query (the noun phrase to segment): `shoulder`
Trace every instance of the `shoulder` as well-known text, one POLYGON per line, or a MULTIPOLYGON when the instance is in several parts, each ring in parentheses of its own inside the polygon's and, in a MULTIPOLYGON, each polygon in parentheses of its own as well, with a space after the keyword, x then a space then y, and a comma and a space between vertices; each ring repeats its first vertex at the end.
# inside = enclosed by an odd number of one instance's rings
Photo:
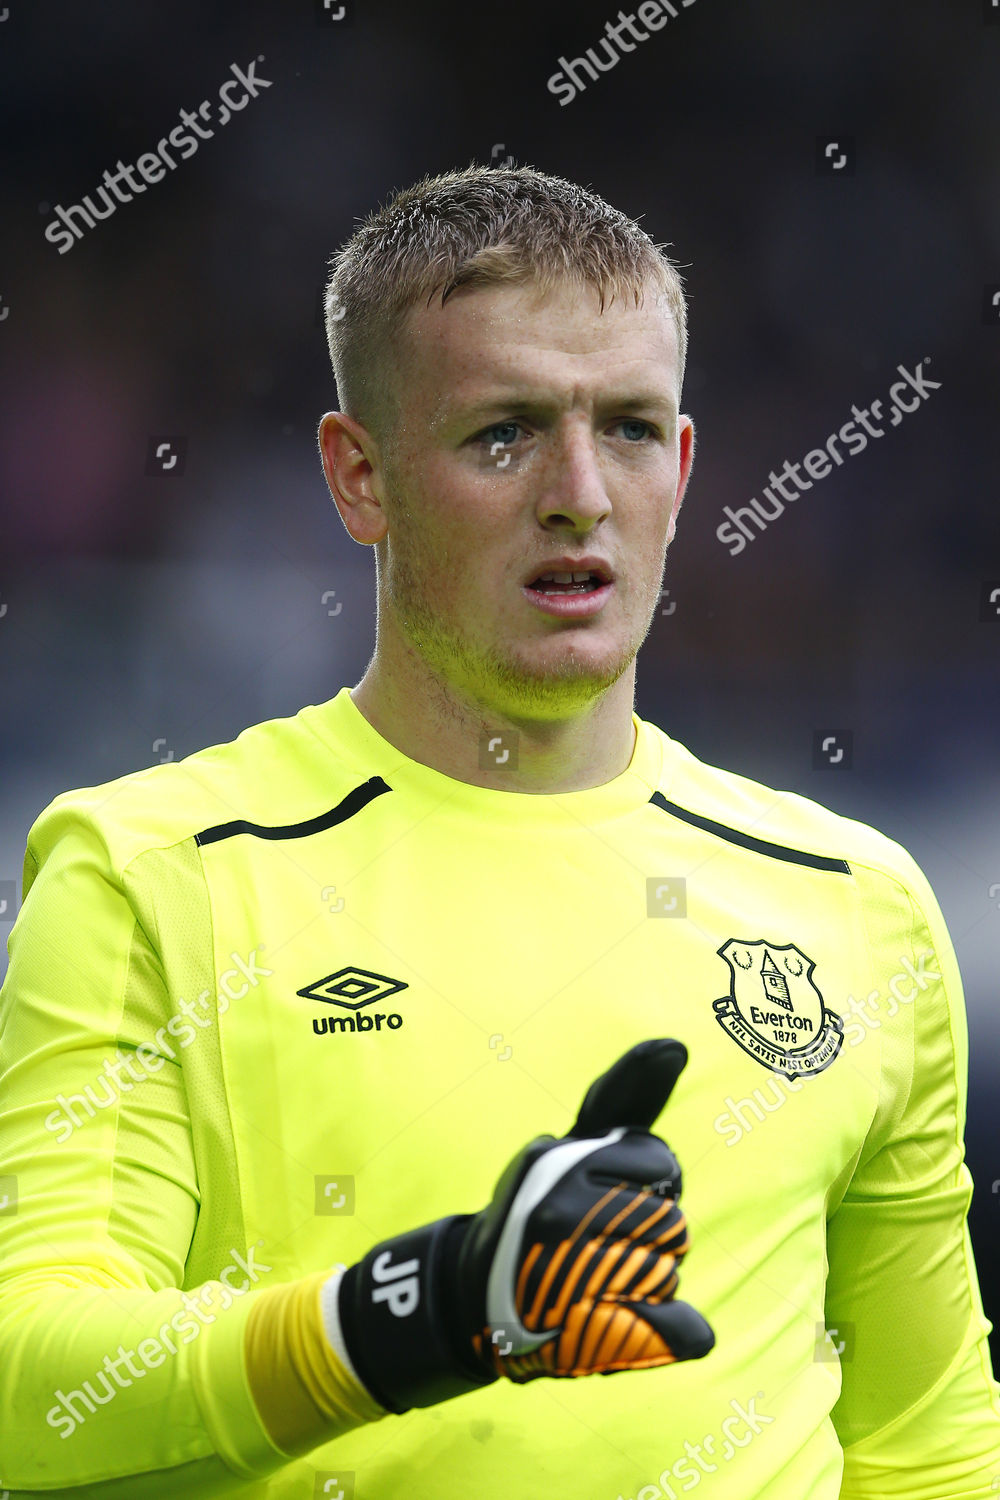
POLYGON ((225 823, 241 819, 272 827, 311 817, 333 804, 357 782, 357 771, 337 755, 336 746, 317 736, 310 724, 308 707, 291 716, 267 720, 245 728, 232 740, 207 746, 181 759, 159 763, 95 785, 63 791, 43 808, 29 830, 26 854, 26 884, 57 842, 77 838, 100 852, 101 862, 116 872, 124 871, 136 857, 153 849, 164 849, 225 823))
POLYGON ((772 845, 774 857, 792 858, 793 862, 855 874, 865 871, 923 894, 927 882, 915 860, 904 846, 867 823, 846 817, 816 801, 792 791, 769 786, 730 770, 709 764, 653 724, 646 725, 662 741, 662 780, 653 799, 665 812, 704 828, 707 833, 765 854, 772 845))

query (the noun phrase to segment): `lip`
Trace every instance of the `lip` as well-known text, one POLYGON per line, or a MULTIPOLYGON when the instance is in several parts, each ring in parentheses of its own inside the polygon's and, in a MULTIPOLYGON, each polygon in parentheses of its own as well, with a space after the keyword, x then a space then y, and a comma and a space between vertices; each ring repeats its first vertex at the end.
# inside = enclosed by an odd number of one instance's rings
POLYGON ((610 581, 589 592, 574 594, 543 594, 526 585, 522 586, 522 592, 534 607, 550 615, 567 618, 585 618, 599 613, 608 601, 614 589, 614 583, 610 581))
POLYGON ((544 573, 575 572, 590 572, 607 583, 614 583, 614 572, 607 560, 597 555, 586 555, 581 557, 563 556, 541 563, 524 580, 524 586, 530 585, 544 573))

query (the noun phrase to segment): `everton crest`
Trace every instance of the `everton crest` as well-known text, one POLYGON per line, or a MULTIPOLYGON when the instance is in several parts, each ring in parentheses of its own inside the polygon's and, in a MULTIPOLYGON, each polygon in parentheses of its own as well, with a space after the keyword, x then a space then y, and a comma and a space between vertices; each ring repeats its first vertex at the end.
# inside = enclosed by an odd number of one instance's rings
POLYGON ((730 939, 717 951, 730 967, 730 994, 712 1002, 717 1021, 745 1051, 771 1070, 785 1075, 788 1079, 825 1070, 838 1054, 843 1040, 843 1019, 828 1008, 813 979, 815 963, 794 944, 779 945, 763 940, 730 939))

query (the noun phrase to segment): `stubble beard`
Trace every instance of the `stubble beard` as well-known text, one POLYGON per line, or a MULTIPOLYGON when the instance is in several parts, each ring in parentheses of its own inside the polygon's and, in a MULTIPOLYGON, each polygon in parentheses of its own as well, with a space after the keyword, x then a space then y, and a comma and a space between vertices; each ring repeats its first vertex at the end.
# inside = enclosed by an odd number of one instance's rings
MULTIPOLYGON (((545 662, 545 641, 539 636, 520 654, 509 646, 484 644, 464 629, 461 620, 446 617, 430 603, 424 579, 434 575, 397 549, 379 582, 379 613, 389 610, 398 631, 433 676, 437 678, 446 698, 450 690, 512 718, 557 715, 583 711, 610 689, 631 667, 641 642, 625 641, 618 655, 602 670, 570 648, 561 649, 557 663, 545 662), (537 643, 537 661, 531 661, 531 653, 537 643)), ((652 615, 641 637, 649 633, 652 615)))

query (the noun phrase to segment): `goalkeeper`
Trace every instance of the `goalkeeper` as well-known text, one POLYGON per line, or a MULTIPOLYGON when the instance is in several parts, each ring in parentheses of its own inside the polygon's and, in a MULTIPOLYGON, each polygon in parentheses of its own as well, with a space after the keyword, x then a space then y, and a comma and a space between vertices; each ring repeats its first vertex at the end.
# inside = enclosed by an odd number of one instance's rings
POLYGON ((351 236, 330 272, 326 326, 341 405, 318 429, 324 474, 349 537, 376 553, 376 651, 359 684, 192 755, 55 797, 31 826, 0 1011, 0 1492, 91 1500, 467 1500, 673 1500, 705 1481, 718 1500, 992 1500, 1000 1474, 1000 1403, 966 1218, 973 1184, 963 1156, 968 1040, 960 970, 934 891, 907 851, 872 828, 703 761, 634 709, 636 656, 660 610, 663 570, 693 466, 694 424, 679 410, 688 332, 678 272, 639 227, 586 189, 528 168, 468 168, 406 188, 351 236))

